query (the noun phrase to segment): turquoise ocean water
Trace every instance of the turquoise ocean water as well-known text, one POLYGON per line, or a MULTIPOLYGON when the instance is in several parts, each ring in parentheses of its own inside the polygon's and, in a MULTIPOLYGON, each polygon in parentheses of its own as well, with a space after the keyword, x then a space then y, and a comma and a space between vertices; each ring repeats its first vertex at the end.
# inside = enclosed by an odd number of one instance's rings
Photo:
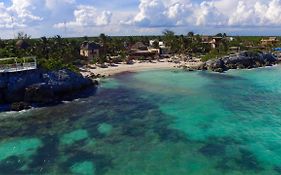
POLYGON ((65 103, 57 106, 30 110, 18 113, 12 112, 0 113, 0 175, 43 174, 104 175, 246 175, 277 175, 281 173, 281 67, 276 67, 247 70, 235 70, 222 74, 203 72, 189 72, 168 70, 133 73, 126 73, 104 80, 96 95, 88 98, 65 103))

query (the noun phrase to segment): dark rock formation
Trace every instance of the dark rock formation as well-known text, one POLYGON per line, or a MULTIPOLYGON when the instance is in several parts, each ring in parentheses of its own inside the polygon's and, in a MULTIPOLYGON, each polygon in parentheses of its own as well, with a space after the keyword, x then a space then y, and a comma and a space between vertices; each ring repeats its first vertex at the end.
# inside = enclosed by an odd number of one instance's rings
POLYGON ((51 88, 51 87, 46 84, 46 83, 43 83, 39 84, 35 84, 30 86, 25 89, 25 92, 24 101, 31 103, 37 103, 46 104, 50 103, 56 99, 54 93, 51 88))
POLYGON ((216 72, 224 72, 230 69, 248 69, 267 66, 272 66, 272 65, 277 63, 277 58, 270 54, 247 52, 243 52, 239 54, 234 56, 229 56, 214 60, 210 60, 197 67, 198 70, 210 70, 216 72))
POLYGON ((220 59, 216 59, 218 60, 211 60, 206 62, 205 64, 208 70, 214 71, 217 72, 223 72, 227 69, 226 68, 224 61, 220 59))
POLYGON ((30 109, 31 107, 28 103, 24 102, 14 102, 16 103, 12 103, 10 109, 12 111, 18 111, 30 109))
POLYGON ((14 102, 23 101, 24 96, 25 88, 33 84, 34 84, 38 83, 42 81, 42 71, 38 70, 34 70, 32 71, 28 71, 13 73, 9 73, 1 74, 0 81, 3 81, 4 88, 5 100, 6 102, 10 103, 14 102))
POLYGON ((0 88, 0 104, 4 103, 4 96, 0 88))
POLYGON ((68 70, 60 70, 58 71, 49 72, 44 74, 43 75, 43 81, 49 86, 56 95, 61 95, 67 93, 85 88, 89 86, 93 85, 93 81, 90 79, 85 78, 81 75, 68 70))
POLYGON ((44 71, 39 69, 37 70, 33 70, 21 72, 9 73, 4 73, 0 74, 0 103, 13 104, 11 109, 25 109, 26 106, 19 102, 25 102, 33 104, 39 104, 41 105, 53 103, 63 100, 64 97, 71 96, 72 93, 76 93, 82 90, 87 88, 96 86, 96 82, 93 82, 90 78, 85 78, 81 75, 66 69, 55 71, 44 71))

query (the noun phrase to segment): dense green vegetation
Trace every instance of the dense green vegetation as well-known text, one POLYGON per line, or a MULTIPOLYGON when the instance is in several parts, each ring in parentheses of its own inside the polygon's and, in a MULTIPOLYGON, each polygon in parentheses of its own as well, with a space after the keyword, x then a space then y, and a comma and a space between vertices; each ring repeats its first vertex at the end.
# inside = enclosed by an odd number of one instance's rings
MULTIPOLYGON (((23 33, 19 33, 17 39, 9 40, 0 40, 0 58, 12 57, 16 57, 20 58, 28 56, 36 56, 39 66, 46 69, 52 69, 69 68, 76 71, 76 65, 80 65, 83 64, 83 59, 80 55, 80 46, 83 41, 91 41, 99 43, 102 47, 102 51, 99 57, 97 57, 92 61, 95 63, 111 62, 108 56, 119 56, 117 59, 125 61, 128 54, 128 47, 137 42, 141 42, 148 46, 150 40, 164 41, 165 45, 170 48, 171 53, 176 54, 181 54, 198 57, 205 61, 226 55, 233 52, 232 48, 239 48, 239 50, 247 50, 260 51, 261 49, 270 50, 274 46, 260 47, 260 40, 267 37, 248 36, 234 37, 231 41, 225 33, 220 33, 215 36, 222 37, 221 43, 212 49, 210 45, 202 42, 202 36, 194 34, 193 32, 189 32, 185 35, 176 35, 173 31, 165 30, 161 36, 109 36, 102 34, 98 37, 86 37, 88 36, 77 38, 63 38, 59 36, 55 36, 50 38, 44 37, 36 39, 32 39, 27 35, 23 33), (19 39, 23 42, 18 43, 19 39)), ((160 48, 157 42, 153 43, 153 47, 160 48)), ((7 64, 4 60, 0 64, 7 64)), ((281 38, 279 37, 279 42, 281 38)))
POLYGON ((20 58, 16 58, 12 59, 14 58, 9 59, 5 59, 1 60, 0 58, 0 65, 9 64, 21 63, 25 63, 34 62, 34 59, 32 58, 27 57, 24 57, 20 58))

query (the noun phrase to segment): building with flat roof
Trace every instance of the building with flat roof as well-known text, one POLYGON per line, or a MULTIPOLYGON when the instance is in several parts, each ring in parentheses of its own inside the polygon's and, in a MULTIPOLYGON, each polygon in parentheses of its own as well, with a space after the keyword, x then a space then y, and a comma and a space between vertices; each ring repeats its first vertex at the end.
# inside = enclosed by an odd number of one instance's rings
POLYGON ((262 39, 261 41, 261 45, 264 46, 276 45, 279 41, 277 38, 278 37, 270 37, 267 39, 262 39))

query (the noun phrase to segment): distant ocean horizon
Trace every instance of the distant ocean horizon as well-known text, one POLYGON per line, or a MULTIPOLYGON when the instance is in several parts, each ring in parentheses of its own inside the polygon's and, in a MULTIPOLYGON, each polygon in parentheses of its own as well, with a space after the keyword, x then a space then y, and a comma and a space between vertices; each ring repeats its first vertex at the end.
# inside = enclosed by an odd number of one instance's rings
POLYGON ((180 70, 157 70, 134 73, 126 73, 102 80, 101 84, 96 95, 86 98, 64 103, 57 106, 41 108, 20 112, 12 112, 0 113, 0 174, 62 174, 85 175, 169 175, 173 174, 178 175, 277 175, 281 173, 281 66, 270 67, 248 70, 232 70, 222 74, 201 71, 187 72, 180 70))

